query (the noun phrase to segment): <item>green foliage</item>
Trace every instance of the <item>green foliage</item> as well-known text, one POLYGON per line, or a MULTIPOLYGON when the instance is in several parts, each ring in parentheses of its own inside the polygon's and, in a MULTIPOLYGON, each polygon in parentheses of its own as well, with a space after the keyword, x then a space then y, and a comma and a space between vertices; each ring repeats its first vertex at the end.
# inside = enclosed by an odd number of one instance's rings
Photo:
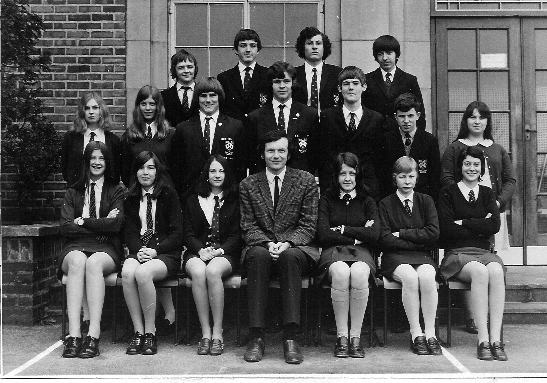
POLYGON ((42 55, 35 46, 44 28, 41 17, 29 11, 27 0, 2 0, 1 11, 1 65, 2 73, 1 84, 2 90, 1 94, 2 152, 2 165, 12 165, 18 175, 17 188, 20 206, 27 206, 37 185, 45 180, 59 168, 59 159, 60 137, 53 125, 43 114, 43 103, 40 97, 42 93, 39 82, 40 74, 49 70, 49 55, 42 55))

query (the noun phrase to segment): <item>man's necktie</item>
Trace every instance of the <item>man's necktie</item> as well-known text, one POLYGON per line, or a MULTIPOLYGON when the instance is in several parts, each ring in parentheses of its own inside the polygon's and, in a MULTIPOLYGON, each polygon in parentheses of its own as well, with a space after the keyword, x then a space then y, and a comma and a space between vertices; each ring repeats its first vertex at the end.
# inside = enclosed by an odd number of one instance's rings
POLYGON ((274 212, 276 212, 277 207, 279 199, 279 176, 275 176, 274 178, 275 182, 274 189, 274 202, 273 200, 274 206, 274 212))
POLYGON ((350 132, 354 132, 356 130, 356 126, 355 113, 351 112, 350 113, 349 130, 350 132))
POLYGON ((251 68, 249 67, 247 67, 244 69, 245 73, 243 83, 243 88, 245 92, 249 91, 249 84, 251 80, 251 76, 250 74, 251 68))
POLYGON ((317 109, 318 107, 318 93, 317 74, 317 70, 318 69, 314 68, 312 69, 313 73, 311 83, 311 91, 310 102, 310 106, 317 109))
POLYGON ((151 127, 149 124, 147 127, 147 131, 146 138, 149 140, 153 139, 152 138, 152 134, 151 127))
POLYGON ((285 121, 284 117, 283 108, 285 108, 285 105, 280 103, 279 108, 278 125, 278 129, 285 131, 285 121))
POLYGON ((146 246, 152 237, 154 232, 153 229, 152 205, 152 197, 150 193, 146 193, 145 196, 147 199, 146 219, 146 223, 147 227, 145 232, 141 237, 142 242, 143 242, 146 246))
POLYGON ((207 117, 205 118, 204 137, 204 147, 207 153, 211 152, 210 151, 210 119, 211 121, 212 117, 207 117))
POLYGON ((96 133, 92 132, 90 132, 90 138, 89 142, 95 141, 95 139, 96 133))
POLYGON ((405 132, 405 139, 404 143, 405 147, 405 152, 408 157, 410 150, 412 142, 410 134, 407 132, 405 132))
POLYGON ((182 107, 185 112, 189 111, 189 107, 188 90, 192 88, 191 87, 183 86, 180 88, 185 90, 184 91, 182 101, 182 107))
POLYGON ((411 209, 409 204, 410 200, 409 199, 405 199, 404 202, 404 208, 407 215, 410 216, 412 215, 411 209))
POLYGON ((473 190, 470 190, 468 195, 469 201, 470 203, 474 203, 476 202, 476 198, 473 190))
POLYGON ((351 198, 351 196, 350 195, 346 193, 342 198, 342 199, 346 205, 349 205, 351 198))
POLYGON ((219 196, 214 196, 215 203, 213 213, 211 225, 210 246, 214 247, 212 248, 217 248, 219 245, 220 240, 219 227, 219 221, 220 203, 219 196))
POLYGON ((388 95, 389 93, 390 95, 390 91, 392 83, 391 77, 391 73, 387 72, 385 76, 385 83, 388 95))
POLYGON ((90 185, 89 193, 90 193, 89 213, 89 217, 92 218, 97 218, 96 209, 96 204, 95 187, 96 183, 92 182, 90 185))

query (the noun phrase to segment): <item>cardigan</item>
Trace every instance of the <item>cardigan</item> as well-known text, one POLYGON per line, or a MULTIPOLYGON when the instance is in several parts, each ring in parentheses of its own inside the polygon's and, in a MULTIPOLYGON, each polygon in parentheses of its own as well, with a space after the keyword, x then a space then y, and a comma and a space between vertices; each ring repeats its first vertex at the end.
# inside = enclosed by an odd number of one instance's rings
POLYGON ((489 238, 500 230, 500 221, 499 212, 495 200, 494 192, 489 188, 479 184, 479 192, 475 203, 471 203, 467 201, 461 192, 457 184, 452 184, 442 190, 440 195, 438 204, 441 233, 441 246, 446 249, 466 247, 475 247, 489 250, 491 245, 489 238), (462 220, 462 226, 453 222, 457 220, 462 220), (485 218, 488 213, 492 214, 490 218, 485 218))

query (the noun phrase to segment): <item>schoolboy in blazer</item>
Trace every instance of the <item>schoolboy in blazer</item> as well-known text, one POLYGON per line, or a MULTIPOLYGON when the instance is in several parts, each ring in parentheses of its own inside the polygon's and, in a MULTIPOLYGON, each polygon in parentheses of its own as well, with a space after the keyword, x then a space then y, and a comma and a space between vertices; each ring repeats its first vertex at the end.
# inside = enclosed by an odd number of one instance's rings
POLYGON ((321 112, 320 125, 320 170, 319 174, 321 190, 325 191, 329 185, 333 170, 332 165, 338 153, 351 152, 358 156, 361 165, 362 179, 368 189, 369 194, 377 200, 380 196, 380 172, 384 167, 380 164, 383 160, 380 150, 382 146, 383 126, 384 118, 378 113, 361 105, 361 96, 367 85, 363 71, 355 66, 349 66, 344 68, 338 77, 338 86, 343 99, 343 105, 330 108, 321 112), (354 114, 354 123, 350 122, 354 114))
POLYGON ((338 66, 323 63, 331 53, 331 43, 327 35, 321 32, 316 27, 306 27, 300 33, 297 39, 295 47, 299 57, 305 60, 304 65, 296 67, 296 82, 299 86, 295 88, 294 95, 294 100, 315 108, 320 111, 339 104, 338 76, 342 68, 338 66), (314 95, 314 90, 315 86, 313 85, 314 71, 317 77, 317 99, 314 95))
POLYGON ((165 109, 165 118, 173 128, 181 122, 186 120, 197 113, 197 104, 193 104, 193 100, 195 84, 195 79, 198 72, 198 66, 196 58, 188 51, 181 49, 171 57, 171 66, 170 70, 172 78, 176 80, 175 84, 161 92, 165 109))
POLYGON ((292 88, 295 76, 295 70, 292 65, 284 62, 276 62, 268 70, 268 75, 269 92, 273 101, 250 113, 246 122, 246 130, 249 135, 249 147, 253 149, 253 156, 251 160, 251 172, 257 172, 264 168, 264 162, 256 144, 261 141, 268 132, 279 129, 285 131, 288 137, 290 146, 294 149, 288 161, 290 167, 307 171, 313 174, 317 168, 318 132, 318 118, 316 110, 292 99, 292 88), (280 108, 282 104, 283 116, 280 124, 280 108))
POLYGON ((194 188, 204 164, 212 154, 218 154, 228 159, 238 182, 246 176, 247 164, 247 145, 243 130, 242 122, 225 115, 219 112, 219 106, 224 102, 224 91, 218 80, 213 77, 209 77, 197 83, 194 102, 199 105, 199 114, 179 124, 173 137, 170 164, 171 175, 182 203, 194 188), (209 128, 206 121, 211 118, 209 128))
POLYGON ((394 118, 394 101, 400 94, 407 93, 412 93, 420 103, 421 107, 418 111, 421 115, 416 126, 423 131, 426 127, 425 112, 421 91, 416 77, 400 69, 396 64, 400 55, 400 45, 394 36, 384 35, 376 39, 373 44, 373 54, 375 61, 379 63, 379 68, 366 74, 367 82, 367 89, 363 95, 363 105, 380 113, 386 117, 386 129, 397 130, 398 126, 394 118))
POLYGON ((267 68, 258 64, 256 59, 262 47, 261 41, 259 35, 253 29, 242 29, 235 35, 233 48, 239 59, 238 64, 234 67, 223 72, 218 75, 218 79, 224 89, 225 95, 225 101, 221 110, 222 113, 236 119, 242 120, 252 111, 264 105, 267 100, 267 85, 266 76, 267 68))

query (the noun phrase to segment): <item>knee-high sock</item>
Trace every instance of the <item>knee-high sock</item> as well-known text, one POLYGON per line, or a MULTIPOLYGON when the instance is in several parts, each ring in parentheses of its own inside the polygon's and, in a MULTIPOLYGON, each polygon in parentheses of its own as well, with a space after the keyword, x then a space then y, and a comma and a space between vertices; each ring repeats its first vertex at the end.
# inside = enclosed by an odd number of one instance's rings
POLYGON ((331 288, 331 296, 333 308, 337 330, 337 336, 348 336, 348 327, 349 299, 349 290, 340 290, 331 288))
POLYGON ((360 337, 362 326, 363 321, 367 306, 369 294, 369 288, 360 289, 356 288, 351 288, 350 293, 350 315, 351 321, 350 338, 356 337, 360 337))

